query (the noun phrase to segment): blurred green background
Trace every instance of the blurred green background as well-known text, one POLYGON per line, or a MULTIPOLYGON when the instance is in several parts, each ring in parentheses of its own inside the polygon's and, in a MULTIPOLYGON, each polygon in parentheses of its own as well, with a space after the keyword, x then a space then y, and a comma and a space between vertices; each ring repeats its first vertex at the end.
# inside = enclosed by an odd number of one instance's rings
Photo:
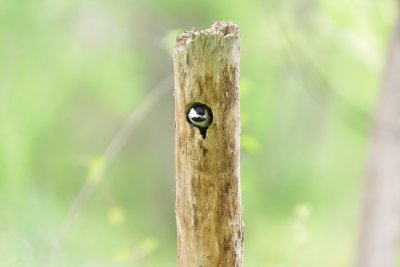
POLYGON ((362 185, 371 120, 382 74, 388 42, 396 14, 395 1, 331 1, 327 0, 267 1, 192 1, 172 0, 150 1, 38 0, 2 0, 0 4, 0 266, 162 266, 176 266, 176 236, 174 210, 174 114, 172 52, 176 34, 184 30, 209 27, 215 20, 228 20, 239 24, 241 31, 241 88, 242 148, 241 163, 242 195, 245 225, 245 266, 282 267, 344 267, 352 265, 356 246, 362 185), (122 150, 107 160, 103 154, 131 114, 134 118, 130 136, 120 137, 122 150))

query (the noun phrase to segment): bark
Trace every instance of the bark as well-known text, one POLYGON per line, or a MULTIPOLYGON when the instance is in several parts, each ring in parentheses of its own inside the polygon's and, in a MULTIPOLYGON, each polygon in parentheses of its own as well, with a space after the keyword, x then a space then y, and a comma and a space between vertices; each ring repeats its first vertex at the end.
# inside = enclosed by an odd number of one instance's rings
POLYGON ((373 138, 371 142, 371 148, 367 176, 366 192, 364 202, 364 212, 361 224, 361 230, 358 255, 356 267, 395 267, 397 259, 399 230, 400 225, 400 119, 400 21, 398 19, 391 44, 383 85, 377 108, 373 138))
POLYGON ((223 267, 242 266, 243 246, 243 229, 239 174, 240 154, 239 138, 240 130, 239 106, 239 30, 236 24, 217 22, 212 25, 210 29, 200 31, 193 29, 178 36, 174 56, 175 84, 175 116, 176 138, 176 211, 179 267, 223 267), (204 137, 201 133, 200 129, 190 124, 187 118, 188 110, 196 103, 207 105, 212 111, 213 119, 204 137))

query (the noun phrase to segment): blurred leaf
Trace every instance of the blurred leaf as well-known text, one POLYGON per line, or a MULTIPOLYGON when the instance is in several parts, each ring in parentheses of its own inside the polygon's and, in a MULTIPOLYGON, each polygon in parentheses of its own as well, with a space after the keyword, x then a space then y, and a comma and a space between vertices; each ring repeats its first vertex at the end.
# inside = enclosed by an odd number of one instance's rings
POLYGON ((108 211, 107 215, 107 218, 110 224, 111 223, 113 225, 118 226, 123 224, 125 220, 125 213, 123 209, 119 207, 113 207, 108 211))
POLYGON ((141 242, 140 247, 141 250, 144 256, 145 255, 149 254, 153 251, 158 248, 159 244, 158 240, 156 238, 152 237, 149 237, 145 239, 145 240, 141 242))
POLYGON ((241 77, 240 82, 240 91, 241 97, 245 96, 252 88, 252 83, 251 79, 250 79, 246 77, 241 77))
POLYGON ((310 216, 311 212, 311 209, 310 204, 306 203, 300 203, 298 204, 297 204, 294 211, 297 218, 302 219, 306 219, 310 216))
POLYGON ((104 170, 105 164, 104 160, 100 157, 94 157, 91 161, 89 165, 88 172, 88 176, 87 176, 89 181, 95 183, 100 179, 102 174, 104 170))
POLYGON ((114 252, 113 257, 112 255, 114 261, 119 262, 127 262, 133 259, 133 249, 129 248, 123 248, 125 249, 116 250, 118 251, 114 252))
POLYGON ((254 137, 249 135, 241 135, 241 147, 243 150, 248 152, 252 154, 257 154, 261 151, 262 147, 262 146, 261 142, 254 137))

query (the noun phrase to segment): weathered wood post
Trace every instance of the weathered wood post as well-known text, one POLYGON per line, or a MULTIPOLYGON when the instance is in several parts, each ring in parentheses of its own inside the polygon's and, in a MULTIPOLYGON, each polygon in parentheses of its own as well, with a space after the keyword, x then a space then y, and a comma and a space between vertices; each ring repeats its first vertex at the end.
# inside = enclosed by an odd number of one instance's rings
POLYGON ((240 42, 238 26, 232 23, 216 22, 208 29, 200 31, 193 29, 178 36, 174 54, 175 86, 176 165, 176 210, 178 249, 178 261, 180 267, 225 267, 242 266, 243 250, 243 229, 240 187, 240 148, 239 137, 240 133, 239 86, 239 64, 240 42))

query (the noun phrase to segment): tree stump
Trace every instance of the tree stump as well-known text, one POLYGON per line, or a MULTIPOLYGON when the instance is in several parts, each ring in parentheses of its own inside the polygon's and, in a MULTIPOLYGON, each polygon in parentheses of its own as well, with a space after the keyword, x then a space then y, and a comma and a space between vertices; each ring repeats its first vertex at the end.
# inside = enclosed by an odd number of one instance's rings
POLYGON ((242 266, 243 254, 243 226, 240 187, 240 150, 239 65, 240 41, 238 26, 232 23, 216 22, 208 29, 199 31, 195 29, 185 32, 178 36, 174 54, 175 86, 176 166, 176 209, 178 252, 178 262, 180 267, 225 267, 242 266))

